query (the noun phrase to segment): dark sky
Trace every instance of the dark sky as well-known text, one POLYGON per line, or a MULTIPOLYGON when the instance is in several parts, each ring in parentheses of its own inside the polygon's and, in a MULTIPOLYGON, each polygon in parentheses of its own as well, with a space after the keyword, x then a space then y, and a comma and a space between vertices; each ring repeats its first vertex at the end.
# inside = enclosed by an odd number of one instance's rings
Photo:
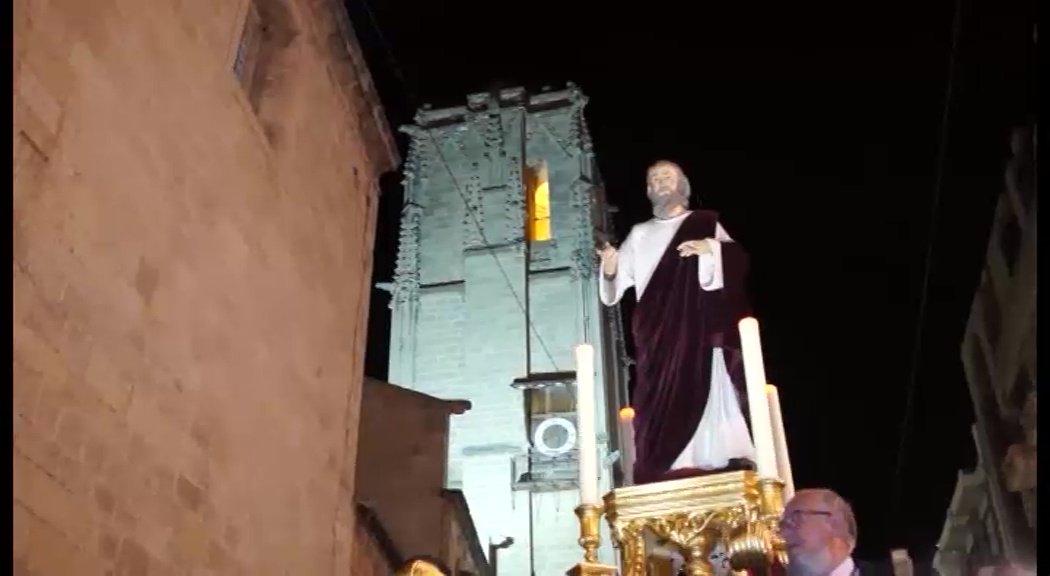
MULTIPOLYGON (((955 6, 952 1, 853 3, 704 3, 543 1, 502 4, 472 0, 417 2, 348 0, 348 8, 392 124, 405 124, 422 103, 452 107, 496 81, 531 88, 577 83, 591 99, 586 114, 608 195, 620 209, 617 225, 621 234, 650 215, 643 188, 646 165, 665 157, 681 163, 706 206, 718 210, 728 231, 752 253, 751 298, 762 327, 768 378, 780 387, 798 487, 829 486, 854 502, 860 525, 859 557, 884 559, 890 547, 909 546, 917 558, 930 555, 940 532, 958 469, 972 467, 975 457, 968 430, 973 416, 958 354, 964 326, 978 278, 1008 146, 1009 127, 1024 122, 1033 105, 1028 65, 1032 32, 1030 5, 962 0, 941 192, 934 210, 942 118, 949 75, 955 6), (912 417, 906 427, 900 496, 893 488, 912 367, 917 366, 912 417), (913 362, 927 248, 936 221, 918 363, 913 362)), ((392 274, 401 196, 397 175, 385 178, 375 262, 376 281, 388 281, 392 274)), ((389 332, 388 296, 374 291, 367 372, 385 378, 389 332)))

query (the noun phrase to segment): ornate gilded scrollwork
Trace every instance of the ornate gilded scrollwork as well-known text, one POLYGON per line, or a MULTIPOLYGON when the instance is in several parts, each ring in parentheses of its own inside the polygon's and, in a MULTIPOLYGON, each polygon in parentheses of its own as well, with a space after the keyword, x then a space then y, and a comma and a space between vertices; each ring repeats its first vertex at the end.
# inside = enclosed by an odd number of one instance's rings
POLYGON ((605 512, 613 536, 622 552, 624 576, 645 576, 649 552, 646 548, 645 535, 650 534, 660 541, 675 547, 685 560, 685 573, 691 576, 712 576, 714 572, 709 557, 719 543, 725 549, 734 570, 765 566, 776 560, 786 563, 783 544, 776 529, 782 506, 782 483, 775 480, 758 480, 752 472, 734 472, 618 489, 605 496, 605 512))

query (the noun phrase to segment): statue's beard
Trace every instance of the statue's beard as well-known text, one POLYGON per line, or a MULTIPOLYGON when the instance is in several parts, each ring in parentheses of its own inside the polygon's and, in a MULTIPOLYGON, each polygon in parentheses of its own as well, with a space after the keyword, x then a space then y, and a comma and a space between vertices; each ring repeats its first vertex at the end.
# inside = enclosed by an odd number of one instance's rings
POLYGON ((664 194, 660 194, 656 191, 649 191, 648 196, 652 204, 654 216, 658 218, 668 218, 674 215, 679 208, 688 208, 688 198, 679 191, 676 190, 672 192, 664 194))

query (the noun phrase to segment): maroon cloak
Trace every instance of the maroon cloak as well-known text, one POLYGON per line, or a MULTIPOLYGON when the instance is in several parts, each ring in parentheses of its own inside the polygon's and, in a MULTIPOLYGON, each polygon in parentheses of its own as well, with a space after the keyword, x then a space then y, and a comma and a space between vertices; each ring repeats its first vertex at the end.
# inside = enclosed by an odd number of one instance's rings
MULTIPOLYGON (((639 484, 667 479, 670 467, 685 448, 697 429, 709 396, 713 347, 723 347, 727 367, 739 400, 746 399, 737 323, 749 313, 744 285, 748 264, 747 253, 735 242, 722 243, 723 288, 712 291, 702 291, 698 279, 699 258, 678 256, 677 246, 685 241, 714 238, 718 216, 716 212, 698 209, 687 216, 666 249, 633 313, 632 324, 636 353, 636 380, 634 393, 636 457, 634 479, 639 484)), ((741 402, 742 412, 749 423, 747 405, 741 402)))

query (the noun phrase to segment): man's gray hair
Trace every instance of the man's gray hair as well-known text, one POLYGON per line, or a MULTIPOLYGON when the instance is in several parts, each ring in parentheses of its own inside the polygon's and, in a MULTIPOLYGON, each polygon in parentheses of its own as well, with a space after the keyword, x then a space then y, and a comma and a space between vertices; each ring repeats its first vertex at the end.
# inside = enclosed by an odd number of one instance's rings
POLYGON ((846 538, 852 548, 857 542, 858 532, 856 519, 851 505, 837 493, 829 489, 818 488, 800 490, 796 492, 795 497, 804 494, 812 494, 817 496, 828 508, 832 514, 831 523, 842 537, 846 538))
MULTIPOLYGON (((659 166, 668 166, 673 168, 677 173, 679 177, 679 187, 676 192, 678 193, 688 201, 692 201, 691 185, 688 178, 680 166, 674 162, 667 160, 659 160, 650 165, 648 171, 659 166)), ((649 187, 647 183, 647 189, 649 187)))

